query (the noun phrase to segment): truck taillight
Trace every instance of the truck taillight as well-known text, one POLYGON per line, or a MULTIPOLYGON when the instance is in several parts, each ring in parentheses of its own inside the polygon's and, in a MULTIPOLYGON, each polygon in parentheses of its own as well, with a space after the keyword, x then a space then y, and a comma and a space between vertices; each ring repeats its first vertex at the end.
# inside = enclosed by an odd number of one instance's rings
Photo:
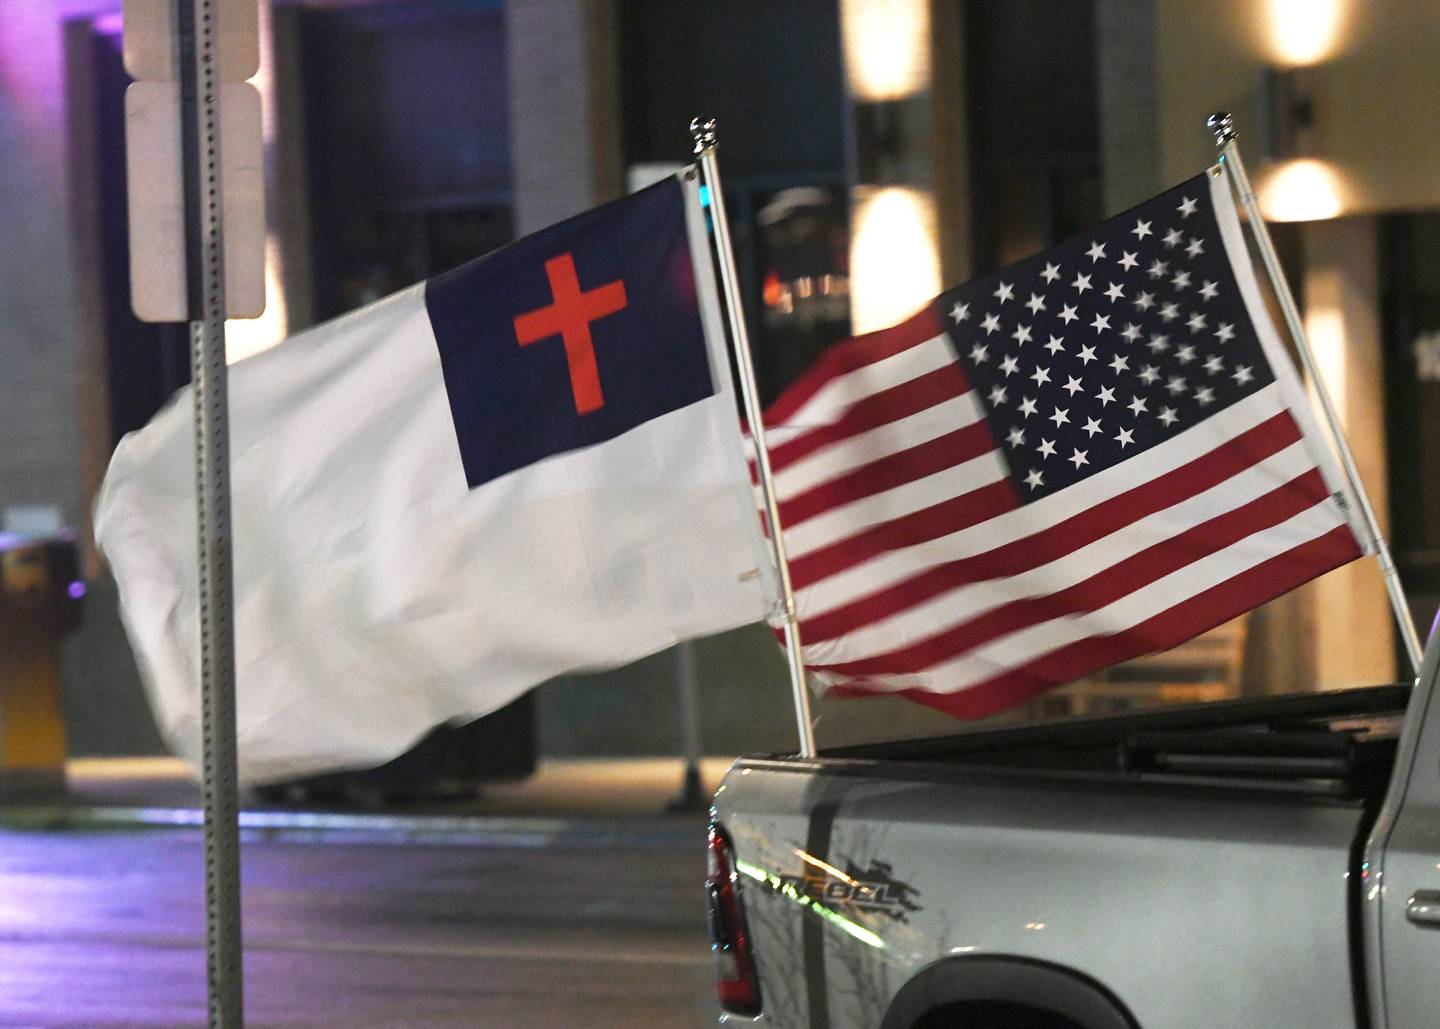
POLYGON ((732 847, 724 828, 713 823, 709 828, 707 855, 708 876, 706 883, 711 944, 716 963, 717 992, 722 1009, 727 1013, 752 1017, 761 1014, 760 989, 749 935, 740 898, 732 847))

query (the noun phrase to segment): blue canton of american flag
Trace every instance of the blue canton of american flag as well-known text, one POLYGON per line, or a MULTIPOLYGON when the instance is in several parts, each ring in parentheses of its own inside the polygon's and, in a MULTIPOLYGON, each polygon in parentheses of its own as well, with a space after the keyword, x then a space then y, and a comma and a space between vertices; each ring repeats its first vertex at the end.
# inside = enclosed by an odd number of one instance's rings
POLYGON ((1203 175, 1088 234, 944 295, 940 302, 950 335, 1023 498, 1029 501, 1072 485, 1175 436, 1211 415, 1274 382, 1230 267, 1203 175))
POLYGON ((1203 174, 1073 240, 945 294, 911 320, 834 346, 766 412, 766 431, 799 613, 806 666, 816 682, 845 694, 899 693, 962 717, 980 717, 1120 661, 1176 645, 1363 553, 1327 449, 1313 428, 1300 384, 1263 304, 1232 198, 1222 176, 1203 174))

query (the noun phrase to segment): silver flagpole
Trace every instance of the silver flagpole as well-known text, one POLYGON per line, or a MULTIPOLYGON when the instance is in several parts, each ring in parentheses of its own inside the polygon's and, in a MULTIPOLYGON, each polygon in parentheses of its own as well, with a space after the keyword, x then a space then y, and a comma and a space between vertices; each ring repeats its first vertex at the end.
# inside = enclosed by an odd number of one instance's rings
POLYGON ((1422 659, 1422 649, 1396 568, 1324 381, 1318 372, 1295 300, 1280 265, 1275 249, 1238 152, 1233 116, 1227 112, 1219 112, 1208 117, 1207 127, 1212 130, 1224 165, 1247 213, 1250 226, 1307 376, 1313 386, 1351 491, 1358 501, 1365 526, 1375 548, 1396 622, 1414 673, 1418 677, 1422 659))
POLYGON ((694 640, 685 640, 676 647, 683 757, 684 764, 680 791, 667 805, 668 811, 692 811, 703 810, 709 806, 709 798, 703 787, 701 764, 702 745, 696 662, 694 640))
POLYGON ((779 514, 747 332, 743 316, 739 288, 716 156, 716 121, 696 118, 689 124, 703 182, 708 188, 716 241, 717 256, 731 338, 740 374, 740 383, 747 419, 754 443, 771 544, 780 582, 784 615, 784 634, 795 705, 800 757, 815 757, 813 722, 803 660, 795 600, 779 518, 779 514))

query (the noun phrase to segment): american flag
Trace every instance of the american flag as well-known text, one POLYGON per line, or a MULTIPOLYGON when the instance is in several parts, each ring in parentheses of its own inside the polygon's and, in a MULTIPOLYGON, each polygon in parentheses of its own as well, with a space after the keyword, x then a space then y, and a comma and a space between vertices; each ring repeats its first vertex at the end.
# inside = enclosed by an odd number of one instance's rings
POLYGON ((1086 234, 945 294, 927 309, 896 327, 838 343, 770 408, 765 419, 808 668, 818 683, 844 693, 897 692, 962 717, 983 717, 1046 689, 1135 656, 1172 647, 1366 552, 1328 450, 1313 425, 1297 376, 1264 307, 1229 188, 1213 168, 1086 234))

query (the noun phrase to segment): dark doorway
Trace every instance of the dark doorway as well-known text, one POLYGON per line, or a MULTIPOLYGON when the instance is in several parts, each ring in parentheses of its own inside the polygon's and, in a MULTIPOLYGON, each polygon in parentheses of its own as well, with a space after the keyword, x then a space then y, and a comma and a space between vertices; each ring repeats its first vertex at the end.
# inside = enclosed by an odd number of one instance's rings
POLYGON ((964 0, 963 21, 973 196, 974 270, 981 274, 1015 261, 1100 222, 1103 214, 1094 5, 1060 0, 964 0))
POLYGON ((846 116, 838 5, 831 0, 799 0, 759 5, 738 0, 689 5, 666 0, 627 0, 619 5, 624 157, 627 163, 679 163, 689 157, 688 121, 699 114, 717 117, 727 210, 762 401, 772 401, 828 344, 849 334, 848 258, 849 202, 845 132, 846 116))
POLYGON ((1433 470, 1440 465, 1440 214, 1429 212, 1391 215, 1380 218, 1381 308, 1385 361, 1385 386, 1392 548, 1420 630, 1428 628, 1440 602, 1440 493, 1433 470))
POLYGON ((316 318, 327 319, 479 256, 513 240, 503 4, 497 2, 416 1, 301 12, 304 100, 311 200, 316 318))

